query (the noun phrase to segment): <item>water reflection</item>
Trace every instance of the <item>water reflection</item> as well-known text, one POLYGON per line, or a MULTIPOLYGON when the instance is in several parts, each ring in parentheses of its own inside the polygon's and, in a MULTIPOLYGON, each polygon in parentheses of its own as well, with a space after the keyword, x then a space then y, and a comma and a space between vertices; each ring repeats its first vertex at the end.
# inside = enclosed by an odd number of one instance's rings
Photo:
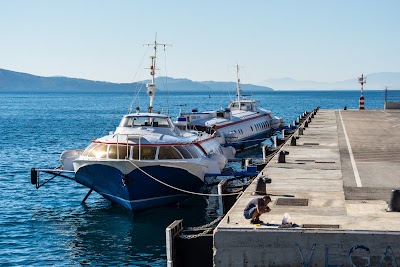
MULTIPOLYGON (((58 243, 64 246, 54 253, 68 256, 63 265, 85 265, 108 266, 112 265, 151 266, 165 266, 166 262, 165 245, 165 228, 176 219, 183 219, 186 226, 195 226, 207 223, 214 219, 207 212, 208 201, 201 197, 194 197, 183 202, 178 206, 163 207, 133 214, 125 209, 113 206, 102 200, 94 204, 80 206, 74 209, 65 209, 61 214, 59 209, 51 209, 35 213, 34 220, 37 225, 46 225, 45 232, 50 233, 54 236, 53 240, 46 240, 46 242, 58 243)), ((46 244, 46 246, 51 247, 55 244, 46 244)))

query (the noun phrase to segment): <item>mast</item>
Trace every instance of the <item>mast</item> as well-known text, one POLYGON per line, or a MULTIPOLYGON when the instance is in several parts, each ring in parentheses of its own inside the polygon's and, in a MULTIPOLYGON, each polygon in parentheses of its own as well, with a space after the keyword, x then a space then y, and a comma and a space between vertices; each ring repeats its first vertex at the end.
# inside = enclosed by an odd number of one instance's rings
POLYGON ((239 107, 239 109, 241 109, 241 105, 240 101, 241 95, 242 90, 240 86, 239 68, 239 67, 238 63, 236 66, 237 70, 237 100, 239 107))
POLYGON ((151 113, 153 108, 153 104, 155 92, 155 73, 156 67, 157 47, 160 46, 164 46, 164 50, 168 44, 161 44, 156 42, 157 34, 154 43, 155 44, 143 44, 146 46, 154 45, 153 50, 154 48, 154 55, 152 56, 150 56, 151 62, 150 71, 151 79, 151 83, 146 84, 147 92, 148 97, 149 95, 150 101, 148 109, 148 112, 151 113))

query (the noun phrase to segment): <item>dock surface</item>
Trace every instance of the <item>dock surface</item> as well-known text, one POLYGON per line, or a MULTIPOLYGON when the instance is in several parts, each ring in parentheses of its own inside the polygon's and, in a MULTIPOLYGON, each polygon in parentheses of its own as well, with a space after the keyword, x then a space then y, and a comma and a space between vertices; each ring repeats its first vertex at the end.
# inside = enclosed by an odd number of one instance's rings
POLYGON ((299 138, 294 147, 288 142, 280 149, 287 151, 286 163, 277 163, 276 155, 260 174, 272 179, 272 183, 267 185, 267 191, 273 200, 270 204, 271 212, 263 214, 260 218, 265 224, 253 225, 243 217, 243 209, 251 199, 262 196, 254 196, 256 180, 249 186, 214 231, 214 266, 400 266, 400 212, 386 212, 392 189, 400 189, 400 110, 319 110, 305 129, 302 135, 295 133, 299 138), (284 213, 290 214, 290 221, 299 227, 280 228, 284 213))

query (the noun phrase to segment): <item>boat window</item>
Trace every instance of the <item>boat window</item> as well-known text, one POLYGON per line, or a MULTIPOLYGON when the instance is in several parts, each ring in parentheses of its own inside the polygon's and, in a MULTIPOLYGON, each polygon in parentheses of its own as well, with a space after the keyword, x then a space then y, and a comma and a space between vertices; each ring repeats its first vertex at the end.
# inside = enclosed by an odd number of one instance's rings
POLYGON ((133 121, 134 121, 133 127, 138 126, 150 126, 150 118, 148 117, 134 117, 133 121))
POLYGON ((191 154, 189 152, 185 147, 181 146, 176 146, 175 148, 182 154, 185 159, 189 159, 192 158, 191 154))
POLYGON ((162 127, 169 128, 172 126, 171 125, 168 120, 168 118, 160 117, 139 116, 138 116, 137 117, 133 117, 128 120, 128 124, 125 126, 134 127, 147 126, 158 127, 162 127))
POLYGON ((197 147, 193 146, 188 146, 186 147, 192 156, 194 158, 198 158, 202 156, 202 153, 201 152, 197 147))
POLYGON ((131 158, 135 160, 138 160, 139 158, 139 146, 134 146, 132 151, 131 158))
POLYGON ((237 107, 236 103, 237 104, 236 102, 232 102, 230 105, 230 108, 236 108, 237 107))
POLYGON ((88 156, 89 157, 102 158, 106 158, 107 154, 107 145, 105 144, 98 144, 98 145, 89 151, 88 156))
POLYGON ((218 112, 216 113, 217 117, 219 117, 223 118, 224 116, 224 112, 218 112))
MULTIPOLYGON (((156 152, 156 148, 158 147, 142 146, 141 147, 141 160, 154 160, 155 158, 156 152)), ((135 155, 135 152, 134 153, 135 155)))
POLYGON ((170 146, 160 146, 159 151, 158 158, 159 160, 166 159, 182 159, 182 156, 174 147, 170 146))
POLYGON ((161 127, 170 128, 170 125, 167 118, 154 118, 153 121, 153 126, 155 122, 157 125, 157 127, 161 127))
POLYGON ((108 154, 108 158, 113 159, 124 159, 129 157, 130 151, 131 146, 117 145, 110 145, 108 154))
POLYGON ((90 150, 94 150, 92 149, 98 145, 95 143, 91 143, 85 150, 82 154, 82 156, 88 156, 88 154, 92 151, 90 150))
POLYGON ((251 127, 250 125, 251 131, 253 131, 252 125, 251 127))
POLYGON ((124 117, 121 121, 119 125, 119 127, 129 127, 138 126, 136 122, 136 117, 124 117))

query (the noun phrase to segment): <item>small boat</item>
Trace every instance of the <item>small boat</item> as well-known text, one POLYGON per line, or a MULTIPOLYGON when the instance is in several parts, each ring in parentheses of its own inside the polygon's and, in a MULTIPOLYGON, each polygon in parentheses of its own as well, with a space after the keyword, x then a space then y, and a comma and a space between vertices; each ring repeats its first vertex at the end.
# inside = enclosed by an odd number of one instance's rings
POLYGON ((93 190, 112 202, 132 211, 142 210, 174 203, 184 200, 192 193, 196 193, 204 184, 205 175, 219 175, 228 161, 226 156, 231 157, 234 150, 221 147, 215 136, 200 131, 189 131, 181 132, 179 128, 175 126, 170 116, 153 111, 153 103, 155 92, 156 51, 159 44, 154 42, 154 54, 151 58, 150 72, 152 79, 146 86, 150 102, 147 112, 141 112, 139 108, 134 112, 124 115, 115 131, 106 136, 93 140, 90 145, 83 150, 68 150, 61 154, 62 169, 51 170, 31 169, 31 181, 39 187, 38 172, 43 172, 64 177, 63 172, 75 175, 72 179, 90 189, 83 202, 93 190))
POLYGON ((256 146, 276 131, 284 127, 284 119, 275 116, 268 110, 258 107, 257 102, 253 99, 249 99, 242 95, 242 90, 240 84, 239 71, 239 67, 237 64, 237 99, 231 101, 227 108, 223 110, 215 110, 199 112, 195 107, 192 112, 184 113, 180 113, 175 123, 180 129, 188 128, 207 132, 216 136, 220 144, 224 146, 233 146, 237 151, 241 151, 256 146))

